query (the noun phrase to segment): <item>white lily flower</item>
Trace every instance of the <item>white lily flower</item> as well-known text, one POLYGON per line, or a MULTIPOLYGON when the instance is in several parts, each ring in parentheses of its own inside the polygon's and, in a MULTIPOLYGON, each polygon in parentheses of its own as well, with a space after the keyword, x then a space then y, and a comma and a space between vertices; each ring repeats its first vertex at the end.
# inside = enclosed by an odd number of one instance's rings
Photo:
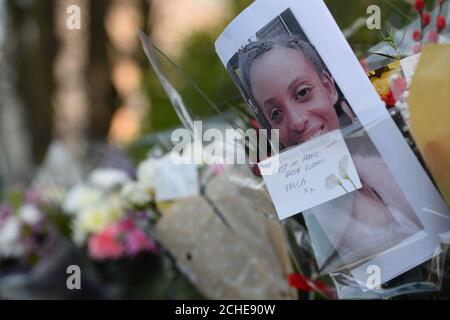
POLYGON ((327 190, 331 190, 338 186, 340 182, 338 178, 335 174, 333 174, 327 177, 325 182, 325 186, 327 190))
POLYGON ((81 184, 71 189, 67 194, 64 201, 62 206, 64 211, 69 214, 76 214, 84 209, 102 201, 102 192, 96 188, 81 184))
POLYGON ((130 182, 125 184, 122 189, 120 194, 122 199, 125 203, 140 207, 145 205, 149 203, 152 199, 149 193, 144 186, 136 182, 130 182))
POLYGON ((348 172, 347 172, 349 161, 349 157, 350 156, 346 155, 339 161, 339 172, 340 176, 344 179, 347 179, 348 177, 348 172))

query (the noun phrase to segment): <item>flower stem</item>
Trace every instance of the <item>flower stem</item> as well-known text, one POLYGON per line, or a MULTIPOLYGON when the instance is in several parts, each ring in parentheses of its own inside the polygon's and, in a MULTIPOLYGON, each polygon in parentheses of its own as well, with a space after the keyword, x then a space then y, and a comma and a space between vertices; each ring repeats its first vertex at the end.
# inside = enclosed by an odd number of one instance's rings
POLYGON ((349 191, 343 186, 342 182, 339 182, 339 186, 347 193, 349 193, 349 191))
POLYGON ((349 181, 350 181, 350 182, 352 185, 355 191, 356 189, 357 191, 357 188, 353 182, 352 179, 349 178, 349 177, 345 178, 349 181))

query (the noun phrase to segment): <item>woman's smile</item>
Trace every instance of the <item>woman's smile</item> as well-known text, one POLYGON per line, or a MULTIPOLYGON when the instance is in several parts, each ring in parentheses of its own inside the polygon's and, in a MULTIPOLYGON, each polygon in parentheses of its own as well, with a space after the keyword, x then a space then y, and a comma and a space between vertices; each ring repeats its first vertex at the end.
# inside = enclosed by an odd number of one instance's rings
POLYGON ((308 129, 302 136, 301 140, 298 142, 301 143, 309 141, 310 141, 324 134, 325 125, 321 125, 323 126, 316 127, 312 129, 308 129))
POLYGON ((250 70, 252 93, 257 103, 261 108, 265 117, 273 129, 279 129, 280 142, 287 148, 316 138, 339 128, 339 121, 334 106, 337 102, 338 98, 337 90, 331 77, 326 71, 320 74, 311 64, 300 51, 290 48, 275 47, 255 60, 250 70))

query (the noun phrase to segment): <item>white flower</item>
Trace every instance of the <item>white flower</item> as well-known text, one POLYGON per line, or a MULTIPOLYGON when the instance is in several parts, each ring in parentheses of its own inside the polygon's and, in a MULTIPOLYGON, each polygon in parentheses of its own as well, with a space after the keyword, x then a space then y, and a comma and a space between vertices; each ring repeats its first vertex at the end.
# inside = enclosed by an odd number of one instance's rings
POLYGON ((405 90, 402 95, 405 100, 407 100, 409 98, 410 92, 407 90, 405 90))
POLYGON ((349 157, 350 156, 346 155, 339 161, 339 172, 340 176, 344 179, 347 179, 348 177, 348 175, 347 170, 349 161, 349 157))
POLYGON ((94 170, 91 174, 89 178, 90 183, 94 186, 100 188, 104 190, 110 190, 115 187, 120 186, 124 184, 129 181, 129 176, 124 172, 120 170, 111 168, 104 168, 100 169, 94 170))
POLYGON ((156 174, 155 169, 155 160, 153 159, 147 159, 138 166, 137 173, 137 178, 138 182, 146 191, 150 191, 154 188, 155 174, 156 174))
POLYGON ((148 191, 140 184, 136 182, 129 182, 123 186, 121 192, 121 196, 122 200, 124 200, 126 204, 130 204, 132 205, 141 207, 147 204, 152 200, 148 191))
POLYGON ((0 227, 0 256, 8 258, 12 258, 19 257, 23 254, 24 250, 24 246, 20 243, 21 227, 21 222, 16 216, 12 215, 6 219, 0 227))
POLYGON ((119 220, 123 213, 120 206, 120 201, 118 197, 112 196, 107 198, 102 202, 92 206, 86 208, 82 210, 75 220, 73 227, 74 235, 86 235, 90 233, 96 233, 102 231, 106 226, 119 220))
POLYGON ((331 190, 335 188, 340 183, 338 178, 335 174, 331 174, 333 175, 328 176, 325 183, 325 186, 327 190, 331 190))
POLYGON ((401 77, 397 74, 394 74, 390 76, 390 81, 392 82, 397 80, 401 77))
POLYGON ((95 188, 85 185, 80 184, 71 189, 67 194, 63 203, 63 209, 66 213, 73 214, 77 214, 82 210, 99 202, 102 200, 102 192, 95 188))
POLYGON ((35 206, 28 204, 21 207, 18 212, 19 214, 20 219, 25 223, 31 226, 35 225, 41 221, 43 217, 41 213, 35 206))
POLYGON ((72 224, 71 228, 72 230, 72 237, 75 244, 82 247, 86 239, 88 233, 87 232, 80 224, 81 223, 80 220, 75 220, 72 224))

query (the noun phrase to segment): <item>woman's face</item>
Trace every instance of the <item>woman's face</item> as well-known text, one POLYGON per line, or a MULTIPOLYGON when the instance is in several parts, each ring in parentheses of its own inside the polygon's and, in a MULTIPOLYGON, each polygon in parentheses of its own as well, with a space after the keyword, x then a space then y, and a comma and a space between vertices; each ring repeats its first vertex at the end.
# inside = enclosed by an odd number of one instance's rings
POLYGON ((250 79, 253 95, 258 105, 274 130, 279 128, 280 142, 286 147, 293 146, 312 139, 339 128, 339 121, 334 106, 338 99, 338 95, 333 81, 330 75, 325 71, 321 77, 300 51, 291 48, 275 47, 255 60, 250 70, 250 79))

